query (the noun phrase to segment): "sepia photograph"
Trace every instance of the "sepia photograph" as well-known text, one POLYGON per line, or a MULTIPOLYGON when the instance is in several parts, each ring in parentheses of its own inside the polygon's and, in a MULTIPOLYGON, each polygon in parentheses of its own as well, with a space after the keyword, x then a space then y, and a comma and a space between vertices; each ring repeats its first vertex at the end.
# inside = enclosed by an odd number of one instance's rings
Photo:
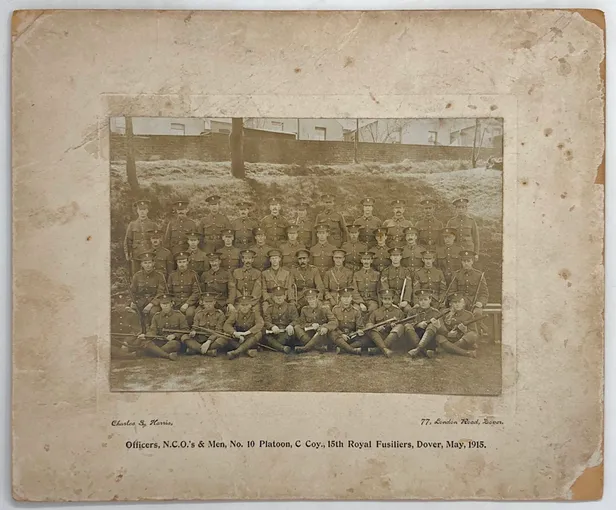
POLYGON ((501 347, 503 136, 503 118, 209 118, 111 117, 110 122, 111 256, 111 391, 270 391, 500 395, 502 386, 501 347))

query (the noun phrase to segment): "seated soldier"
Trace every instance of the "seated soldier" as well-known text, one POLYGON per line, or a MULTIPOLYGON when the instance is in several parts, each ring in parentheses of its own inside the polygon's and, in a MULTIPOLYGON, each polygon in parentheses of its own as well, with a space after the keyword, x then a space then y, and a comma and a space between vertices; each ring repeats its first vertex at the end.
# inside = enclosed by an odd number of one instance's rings
MULTIPOLYGON (((179 334, 166 332, 166 330, 187 330, 188 326, 185 316, 178 311, 173 309, 171 296, 167 295, 163 295, 160 300, 161 311, 157 312, 154 316, 147 332, 147 341, 146 335, 142 334, 138 337, 142 343, 145 353, 151 356, 173 360, 177 360, 177 354, 181 348, 181 343, 178 339, 179 334)), ((185 339, 188 335, 180 337, 185 339)))
MULTIPOLYGON (((368 352, 372 354, 376 353, 380 350, 385 356, 390 357, 393 352, 391 347, 398 337, 402 337, 404 330, 404 325, 397 325, 393 326, 389 323, 368 331, 368 337, 376 347, 369 347, 368 352)), ((403 319, 405 316, 401 309, 393 305, 394 294, 392 290, 388 289, 383 289, 380 293, 382 306, 371 312, 365 325, 365 329, 370 328, 384 321, 391 319, 403 319)))
POLYGON ((433 266, 436 255, 434 252, 426 250, 423 254, 423 260, 424 266, 416 271, 413 283, 413 289, 415 290, 422 289, 431 291, 434 298, 439 302, 445 302, 445 294, 447 290, 447 286, 445 280, 445 276, 441 270, 433 266))
POLYGON ((439 327, 436 332, 436 342, 439 348, 448 353, 475 358, 476 352, 478 335, 475 328, 475 324, 470 324, 470 322, 476 319, 471 312, 465 309, 465 299, 463 294, 459 293, 453 293, 450 298, 451 311, 446 314, 440 321, 439 327))
POLYGON ((362 312, 372 312, 378 308, 378 294, 380 290, 380 273, 372 268, 373 256, 372 252, 366 251, 361 254, 361 260, 362 268, 354 273, 353 278, 353 285, 359 296, 358 302, 362 312))
POLYGON ((392 290, 394 298, 394 303, 402 308, 411 300, 413 283, 411 269, 401 266, 402 251, 398 248, 389 249, 391 264, 381 272, 381 288, 392 290))
POLYGON ((351 288, 343 288, 340 293, 340 303, 333 308, 332 312, 338 323, 337 328, 330 333, 333 342, 336 346, 336 351, 338 354, 343 351, 350 354, 360 355, 364 333, 362 329, 363 325, 362 313, 352 306, 355 289, 351 288), (355 335, 352 340, 351 335, 355 335))
POLYGON ((341 249, 335 249, 332 256, 334 264, 332 268, 328 269, 323 276, 323 282, 325 289, 325 305, 332 307, 337 305, 339 301, 339 293, 341 289, 351 287, 353 279, 353 271, 344 265, 346 252, 341 249))
POLYGON ((423 354, 428 357, 435 356, 436 344, 435 340, 438 322, 436 318, 440 315, 439 310, 431 306, 432 293, 428 290, 417 290, 415 293, 415 302, 419 303, 410 310, 411 314, 416 316, 414 322, 405 324, 405 330, 410 340, 412 348, 408 353, 411 357, 417 357, 423 354))
POLYGON ((131 286, 131 292, 133 299, 132 306, 140 315, 144 331, 149 324, 153 315, 160 310, 159 303, 159 298, 167 291, 167 286, 163 274, 154 270, 154 261, 152 252, 146 252, 141 255, 140 260, 142 269, 133 275, 131 286))
POLYGON ((176 254, 176 263, 178 269, 171 274, 168 279, 168 290, 174 301, 176 306, 186 317, 189 326, 192 323, 198 301, 200 290, 197 274, 192 270, 188 269, 189 254, 185 251, 181 251, 176 254))
POLYGON ((188 337, 183 337, 183 341, 186 346, 186 353, 207 355, 216 357, 217 351, 209 347, 217 340, 222 337, 222 331, 226 317, 222 311, 215 308, 217 296, 215 293, 206 292, 201 294, 199 300, 200 306, 195 313, 191 331, 188 337), (216 332, 221 333, 217 336, 216 332))
POLYGON ((217 350, 227 349, 227 359, 234 359, 242 354, 246 354, 250 357, 254 357, 258 354, 256 348, 263 335, 264 322, 258 308, 251 297, 245 296, 238 298, 237 305, 237 310, 231 312, 225 322, 223 327, 223 331, 232 337, 221 337, 213 343, 212 348, 217 350))
POLYGON ((295 329, 296 338, 302 345, 295 347, 295 352, 299 353, 308 351, 314 348, 321 351, 327 351, 328 333, 337 328, 338 324, 335 317, 329 308, 320 306, 318 302, 318 298, 319 292, 315 289, 310 289, 305 292, 305 297, 308 304, 302 308, 301 312, 296 324, 295 329))
POLYGON ((136 338, 142 333, 142 329, 139 314, 130 306, 131 300, 129 292, 121 292, 112 296, 113 300, 111 315, 111 358, 128 358, 135 357, 138 353, 141 341, 136 338))
POLYGON ((290 303, 286 301, 287 289, 281 286, 277 286, 271 290, 272 302, 264 312, 264 319, 266 331, 265 336, 266 343, 275 350, 286 353, 290 353, 294 334, 294 327, 299 316, 296 307, 290 303))

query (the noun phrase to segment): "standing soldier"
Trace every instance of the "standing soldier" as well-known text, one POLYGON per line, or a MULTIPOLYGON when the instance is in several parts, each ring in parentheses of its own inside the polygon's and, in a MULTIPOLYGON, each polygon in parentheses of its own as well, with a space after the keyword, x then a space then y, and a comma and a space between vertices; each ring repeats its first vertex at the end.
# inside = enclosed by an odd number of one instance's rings
POLYGON ((140 265, 139 257, 141 253, 149 248, 149 242, 147 232, 156 229, 155 222, 148 218, 150 200, 138 200, 133 204, 137 211, 138 218, 130 222, 127 228, 124 240, 124 251, 126 260, 130 263, 131 276, 139 271, 140 265))
POLYGON ((114 358, 120 358, 135 357, 139 349, 141 341, 136 338, 143 332, 139 315, 135 309, 130 306, 131 301, 130 296, 130 292, 121 292, 112 296, 113 300, 113 306, 111 312, 111 356, 114 358))
POLYGON ((296 306, 300 309, 307 304, 305 297, 306 292, 310 289, 317 290, 317 299, 321 300, 324 293, 324 285, 319 270, 313 265, 309 264, 310 254, 308 250, 303 249, 296 252, 297 260, 297 264, 290 269, 294 282, 294 294, 293 298, 296 302, 296 306))
POLYGON ((402 238, 404 235, 404 229, 412 226, 412 222, 404 217, 405 207, 405 201, 397 199, 392 201, 391 205, 393 209, 393 217, 384 221, 382 227, 387 229, 388 238, 392 241, 396 238, 402 238))
POLYGON ((282 256, 282 265, 289 268, 296 262, 296 254, 298 250, 307 248, 298 241, 299 232, 297 225, 290 225, 287 229, 287 241, 280 245, 280 249, 282 256))
POLYGON ((156 229, 149 232, 151 248, 149 251, 153 252, 154 260, 154 267, 156 271, 160 272, 167 278, 170 273, 174 270, 174 260, 171 251, 162 246, 163 232, 157 229, 156 229))
MULTIPOLYGON (((454 274, 454 278, 451 287, 451 292, 460 293, 464 298, 467 306, 474 316, 481 316, 483 308, 488 300, 488 287, 483 273, 472 266, 475 259, 475 252, 464 250, 460 252, 460 257, 462 268, 454 274)), ((480 328, 483 325, 479 324, 480 328)))
MULTIPOLYGON (((380 326, 368 332, 368 336, 377 348, 368 348, 368 352, 373 353, 380 351, 387 357, 391 356, 393 352, 390 348, 398 337, 402 336, 404 332, 404 325, 398 325, 392 326, 391 323, 380 326)), ((388 289, 383 289, 380 293, 382 306, 370 313, 365 326, 366 330, 382 322, 390 319, 394 319, 398 320, 404 318, 404 312, 399 308, 393 306, 394 294, 392 290, 388 289)))
POLYGON ((167 288, 163 274, 154 270, 154 260, 152 252, 146 252, 141 255, 140 261, 142 269, 133 275, 131 286, 131 291, 134 307, 139 313, 144 329, 149 325, 151 317, 160 310, 159 303, 160 297, 167 292, 167 288))
POLYGON ((160 299, 161 310, 154 315, 147 331, 148 335, 156 338, 146 340, 146 336, 142 333, 138 338, 144 343, 144 351, 152 356, 173 360, 177 360, 177 354, 181 347, 181 343, 178 334, 164 332, 165 329, 184 330, 189 329, 185 316, 172 308, 172 298, 168 295, 163 295, 160 299))
POLYGON ((329 227, 330 243, 338 248, 348 239, 346 222, 343 215, 334 211, 334 197, 330 194, 322 195, 322 200, 324 208, 322 212, 317 215, 315 222, 315 228, 319 225, 324 224, 329 227))
POLYGON ((296 346, 295 352, 300 353, 315 348, 319 350, 327 350, 328 334, 337 328, 338 324, 335 317, 329 308, 320 306, 317 299, 319 292, 315 289, 308 289, 305 294, 306 299, 308 304, 302 308, 301 312, 296 324, 295 329, 296 337, 302 345, 296 346))
POLYGON ((413 287, 416 291, 420 289, 430 291, 435 299, 440 303, 444 302, 445 298, 445 294, 447 290, 447 286, 443 272, 440 269, 433 267, 435 260, 435 253, 430 251, 425 251, 423 254, 423 260, 424 266, 415 272, 413 287))
POLYGON ((238 205, 239 217, 231 221, 231 228, 234 233, 234 246, 241 250, 248 248, 254 244, 254 229, 259 225, 255 218, 249 216, 251 208, 251 204, 248 202, 243 202, 238 205))
POLYGON ((269 266, 269 262, 268 253, 274 248, 267 243, 266 245, 266 231, 261 227, 257 227, 254 232, 256 243, 250 249, 254 253, 253 258, 254 256, 253 266, 261 272, 269 266))
POLYGON ((452 203, 456 207, 457 215, 447 222, 447 226, 456 229, 458 237, 458 242, 464 250, 475 251, 477 261, 480 250, 480 243, 478 229, 475 220, 468 215, 468 206, 469 200, 466 198, 458 198, 452 203))
POLYGON ((179 247, 184 246, 187 240, 187 233, 192 232, 199 231, 196 222, 187 216, 189 210, 188 201, 180 200, 175 202, 174 201, 174 206, 176 217, 171 219, 168 224, 165 234, 165 246, 173 253, 179 247))
POLYGON ((474 318, 473 314, 465 309, 465 297, 460 293, 453 293, 450 298, 450 302, 452 307, 451 311, 442 318, 436 333, 436 341, 438 346, 446 352, 463 356, 476 358, 476 353, 478 335, 475 328, 475 324, 468 325, 464 325, 464 323, 474 318))
POLYGON ((444 226, 443 223, 434 216, 435 208, 433 201, 426 199, 421 202, 422 208, 423 218, 419 220, 415 226, 419 232, 418 242, 427 248, 434 250, 436 244, 439 244, 439 235, 444 226))
POLYGON ((345 254, 347 253, 341 249, 335 249, 333 252, 333 258, 334 266, 325 272, 323 278, 323 282, 325 289, 325 303, 332 307, 338 304, 340 291, 345 288, 351 288, 353 280, 353 271, 344 266, 345 254))
POLYGON ((189 262, 189 257, 188 253, 183 251, 176 254, 176 263, 178 269, 169 275, 168 282, 168 286, 169 292, 173 299, 176 307, 185 315, 188 325, 192 325, 194 315, 198 301, 200 292, 198 277, 194 271, 188 268, 189 262))
POLYGON ((194 270, 199 278, 203 272, 209 269, 209 262, 205 252, 204 252, 198 248, 201 236, 199 232, 189 232, 187 235, 187 240, 188 248, 186 251, 189 258, 189 269, 194 270))
POLYGON ((375 231, 375 233, 377 244, 368 250, 373 253, 373 267, 380 273, 391 264, 389 249, 390 249, 387 244, 387 230, 384 228, 380 228, 375 231))
POLYGON ((348 232, 349 240, 341 245, 341 249, 346 251, 345 266, 355 271, 359 270, 362 267, 360 258, 360 254, 368 249, 367 245, 363 242, 359 242, 360 229, 355 225, 348 226, 348 232))
POLYGON ((228 218, 219 212, 220 208, 220 202, 221 196, 213 195, 206 198, 205 201, 209 208, 209 214, 201 220, 201 231, 203 235, 203 249, 206 253, 215 252, 218 248, 222 247, 221 234, 223 230, 231 229, 231 223, 228 218))
POLYGON ((264 319, 266 331, 265 336, 266 343, 271 347, 280 352, 289 353, 294 334, 294 328, 299 316, 296 307, 285 299, 287 293, 287 289, 283 287, 276 287, 271 291, 272 299, 272 303, 264 312, 264 319))
POLYGON ((454 273, 459 270, 461 265, 460 260, 460 253, 462 249, 456 242, 455 244, 456 233, 455 229, 449 228, 445 228, 442 232, 443 245, 436 247, 437 261, 438 267, 443 271, 447 286, 451 281, 454 273))
POLYGON ((393 293, 393 302, 403 308, 411 301, 413 284, 413 276, 410 269, 401 266, 402 251, 398 248, 392 248, 390 252, 391 265, 384 269, 381 273, 381 289, 390 289, 393 293))
POLYGON ((265 312, 272 302, 272 293, 275 288, 279 287, 284 288, 286 292, 285 297, 290 300, 293 296, 293 277, 289 270, 281 267, 281 262, 282 258, 280 250, 274 249, 269 252, 270 267, 262 272, 262 295, 263 311, 265 312))
POLYGON ((241 297, 249 297, 257 303, 260 300, 262 292, 261 287, 261 272, 257 269, 252 267, 255 254, 254 250, 245 250, 241 252, 242 266, 233 271, 233 286, 237 294, 236 302, 241 297))
POLYGON ((363 215, 354 221, 355 226, 359 227, 359 241, 366 244, 368 248, 372 247, 376 244, 375 233, 376 229, 382 226, 382 222, 378 217, 373 216, 373 212, 375 201, 373 198, 367 197, 362 200, 363 211, 363 215))
POLYGON ((263 229, 270 244, 277 248, 284 240, 286 236, 286 229, 289 225, 288 220, 280 215, 281 207, 279 199, 274 197, 270 199, 269 204, 270 214, 266 216, 261 220, 260 224, 263 229))
POLYGON ((423 354, 431 359, 435 354, 436 344, 435 340, 438 324, 436 317, 440 314, 439 310, 431 306, 432 293, 428 290, 418 290, 415 294, 415 301, 418 303, 410 310, 410 314, 415 315, 414 323, 409 323, 405 325, 405 331, 409 337, 412 349, 407 353, 412 357, 417 357, 423 354))
POLYGON ((257 306, 253 306, 254 302, 251 297, 246 296, 238 298, 238 309, 230 313, 224 324, 223 331, 234 338, 223 337, 219 338, 212 346, 215 350, 229 348, 233 349, 227 352, 227 359, 233 359, 244 353, 253 358, 257 354, 256 347, 262 337, 263 333, 264 322, 257 306))
POLYGON ((355 272, 353 276, 353 285, 360 297, 359 302, 361 311, 365 311, 372 312, 378 308, 378 297, 380 289, 380 273, 372 268, 373 253, 366 251, 361 254, 361 258, 362 268, 355 272))
POLYGON ((298 206, 296 219, 292 223, 298 227, 298 241, 307 248, 309 248, 314 244, 313 235, 313 224, 308 217, 308 204, 305 202, 301 202, 298 206))
POLYGON ((414 227, 408 227, 405 231, 406 244, 403 248, 401 265, 410 269, 412 274, 414 274, 416 270, 422 267, 423 252, 426 251, 426 247, 417 244, 418 235, 419 231, 414 227))
POLYGON ((226 318, 224 313, 220 310, 215 308, 216 298, 216 294, 207 292, 201 294, 199 301, 200 305, 195 314, 190 334, 186 337, 182 337, 183 341, 186 346, 186 354, 202 354, 216 357, 217 351, 214 349, 209 349, 212 344, 222 337, 214 333, 210 333, 202 331, 197 331, 198 328, 206 328, 215 331, 222 332, 223 326, 226 318))
POLYGON ((201 286, 203 291, 217 295, 217 305, 222 309, 226 311, 230 311, 234 309, 234 305, 236 294, 235 283, 230 270, 225 269, 221 269, 221 261, 220 254, 216 253, 208 254, 210 269, 204 272, 201 276, 201 286))
POLYGON ((322 276, 331 267, 333 266, 333 251, 337 248, 328 242, 329 229, 327 225, 320 225, 316 227, 316 234, 318 241, 310 250, 313 265, 317 268, 322 276))
POLYGON ((239 267, 240 261, 240 249, 234 246, 233 245, 234 235, 232 229, 226 229, 221 231, 221 237, 224 245, 215 251, 220 255, 221 261, 221 267, 224 269, 233 270, 239 267))
MULTIPOLYGON (((336 346, 336 353, 346 352, 350 354, 361 355, 362 340, 364 338, 362 313, 351 305, 355 291, 353 288, 343 288, 340 293, 340 303, 333 308, 332 312, 338 324, 337 328, 330 333, 333 342, 336 346), (354 339, 349 338, 352 333, 357 333, 358 336, 354 339)), ((307 345, 305 350, 309 350, 307 345)))

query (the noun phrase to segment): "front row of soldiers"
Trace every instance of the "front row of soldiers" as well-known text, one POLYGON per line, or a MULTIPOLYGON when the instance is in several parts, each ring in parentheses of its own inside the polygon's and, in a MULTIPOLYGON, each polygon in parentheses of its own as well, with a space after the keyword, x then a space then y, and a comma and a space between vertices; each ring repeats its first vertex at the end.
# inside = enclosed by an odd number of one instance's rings
POLYGON ((161 310, 154 315, 146 333, 142 333, 140 320, 127 295, 118 295, 112 315, 112 354, 124 357, 144 353, 151 356, 175 360, 179 353, 215 356, 225 351, 228 360, 244 355, 255 357, 259 348, 288 353, 302 353, 314 350, 323 352, 330 349, 354 355, 382 353, 389 358, 395 349, 406 342, 409 357, 433 357, 439 349, 449 353, 476 358, 478 334, 475 325, 483 316, 471 313, 463 293, 452 293, 449 298, 449 308, 440 310, 432 305, 433 295, 431 291, 419 289, 415 294, 416 305, 405 302, 394 304, 394 291, 384 288, 380 293, 380 305, 365 316, 353 303, 354 289, 345 287, 340 293, 338 304, 330 308, 319 301, 319 290, 307 289, 305 293, 306 304, 299 313, 295 305, 288 301, 285 287, 276 287, 272 292, 272 302, 262 313, 250 296, 242 296, 227 314, 216 306, 218 295, 207 292, 202 293, 190 327, 183 312, 173 307, 173 299, 168 295, 163 295, 159 301, 161 310))

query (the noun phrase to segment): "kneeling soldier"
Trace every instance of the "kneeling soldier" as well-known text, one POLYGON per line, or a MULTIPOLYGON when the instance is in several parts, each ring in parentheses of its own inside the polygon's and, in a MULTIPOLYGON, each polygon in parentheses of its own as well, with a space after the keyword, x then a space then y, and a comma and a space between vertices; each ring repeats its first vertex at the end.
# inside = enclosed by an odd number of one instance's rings
POLYGON ((204 331, 202 328, 222 333, 223 326, 225 321, 225 316, 223 312, 215 307, 217 296, 215 293, 210 293, 206 292, 201 294, 199 301, 200 306, 195 313, 191 331, 188 338, 182 337, 187 349, 187 354, 195 354, 199 353, 205 355, 216 356, 216 349, 209 349, 212 343, 221 338, 221 335, 217 335, 213 332, 204 331))
POLYGON ((310 289, 305 292, 305 298, 309 304, 302 308, 299 318, 295 327, 295 332, 297 339, 304 345, 295 347, 296 352, 305 352, 314 348, 321 350, 327 350, 328 333, 337 328, 338 324, 335 317, 329 308, 320 306, 317 299, 319 294, 316 289, 310 289))
POLYGON ((411 309, 410 313, 416 316, 415 322, 405 325, 405 330, 409 336, 412 348, 408 353, 412 357, 416 357, 423 354, 429 357, 433 357, 435 353, 435 349, 436 345, 435 340, 438 323, 436 317, 440 314, 439 310, 431 306, 432 293, 428 290, 418 290, 415 294, 415 300, 418 304, 411 309))
POLYGON ((355 292, 353 288, 344 288, 340 293, 340 304, 334 307, 332 312, 338 322, 338 326, 331 334, 333 342, 336 346, 336 353, 343 351, 352 354, 360 355, 362 343, 361 339, 364 335, 362 328, 363 324, 362 313, 352 306, 353 297, 355 292), (357 339, 352 340, 350 335, 357 332, 357 339))
POLYGON ((474 325, 464 325, 475 318, 472 313, 465 309, 465 297, 460 293, 454 293, 450 298, 450 303, 453 309, 442 318, 440 326, 437 330, 436 337, 436 342, 441 349, 449 353, 470 357, 476 357, 477 340, 478 336, 474 325))
MULTIPOLYGON (((161 311, 157 312, 154 316, 147 332, 151 340, 146 341, 146 335, 142 334, 138 337, 144 344, 144 351, 152 356, 175 360, 181 347, 181 343, 178 339, 178 334, 165 332, 165 330, 187 330, 188 326, 185 316, 180 312, 172 308, 172 298, 168 295, 163 295, 160 300, 161 311)), ((182 339, 187 338, 188 334, 182 337, 182 339)))
POLYGON ((298 317, 298 313, 296 307, 285 300, 287 289, 281 286, 278 286, 271 290, 272 302, 268 308, 264 311, 264 319, 266 330, 265 339, 268 345, 278 351, 288 353, 292 350, 290 344, 292 342, 294 334, 294 327, 298 317))
MULTIPOLYGON (((394 352, 390 348, 398 336, 400 338, 404 332, 404 325, 397 325, 392 327, 391 325, 384 325, 368 332, 368 336, 377 348, 369 348, 367 352, 374 353, 380 350, 388 357, 394 352)), ((401 309, 393 306, 394 294, 391 289, 383 289, 380 294, 382 306, 371 312, 367 320, 365 327, 367 329, 381 322, 391 319, 403 319, 405 316, 401 309)))
POLYGON ((248 297, 240 297, 238 300, 238 309, 230 313, 223 327, 224 332, 232 336, 233 338, 224 337, 217 340, 212 346, 215 349, 232 348, 227 353, 227 359, 233 359, 244 353, 251 357, 256 356, 256 347, 262 337, 264 322, 262 317, 252 298, 248 297))

